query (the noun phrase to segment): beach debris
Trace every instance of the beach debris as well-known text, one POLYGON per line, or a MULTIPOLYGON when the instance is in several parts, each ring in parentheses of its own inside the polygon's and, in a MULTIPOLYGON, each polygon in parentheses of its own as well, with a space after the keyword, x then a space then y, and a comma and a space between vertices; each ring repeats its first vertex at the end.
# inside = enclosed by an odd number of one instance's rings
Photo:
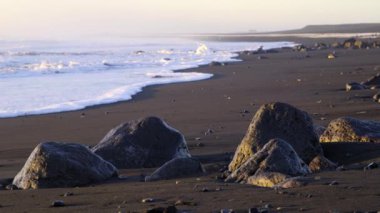
POLYGON ((151 203, 156 201, 156 199, 152 198, 144 198, 140 201, 143 203, 151 203))
POLYGON ((202 138, 200 137, 196 137, 195 140, 198 141, 202 140, 202 138))
POLYGON ((65 205, 64 201, 62 200, 54 200, 51 205, 51 207, 64 207, 65 205))
POLYGON ((380 92, 378 93, 377 93, 373 96, 373 100, 377 102, 379 102, 380 98, 380 92))
POLYGON ((368 88, 364 85, 356 82, 349 82, 351 83, 347 83, 345 87, 346 89, 346 91, 358 90, 362 90, 368 88))
POLYGON ((334 181, 331 182, 327 185, 332 186, 339 185, 339 183, 338 182, 334 180, 334 181))
POLYGON ((118 168, 146 168, 162 166, 165 163, 175 158, 191 157, 184 136, 178 131, 166 124, 162 119, 155 117, 147 117, 136 121, 127 122, 120 125, 109 131, 105 137, 95 146, 91 150, 100 156, 104 159, 110 162, 118 168))
POLYGON ((196 175, 203 174, 205 171, 203 167, 199 161, 192 158, 176 158, 167 162, 159 168, 153 172, 150 176, 145 176, 145 181, 151 181, 164 180, 182 177, 193 175, 196 175))
POLYGON ((314 127, 311 117, 305 112, 285 103, 276 102, 276 103, 267 104, 260 107, 253 118, 250 124, 247 132, 237 149, 234 155, 233 159, 229 165, 229 171, 233 172, 237 169, 256 153, 264 147, 264 145, 274 138, 281 138, 291 145, 303 161, 308 164, 314 157, 322 153, 322 149, 319 143, 317 135, 315 134, 314 127))
POLYGON ((284 140, 278 138, 276 139, 272 139, 258 152, 254 155, 236 170, 229 175, 226 179, 226 181, 232 181, 251 184, 254 185, 266 187, 272 187, 277 184, 292 176, 296 176, 308 174, 310 173, 309 168, 297 154, 293 147, 284 140))
POLYGON ((87 114, 83 112, 80 114, 80 118, 85 118, 86 115, 87 114))
POLYGON ((336 164, 332 162, 328 159, 322 155, 317 155, 309 164, 309 168, 311 172, 316 173, 314 172, 319 172, 327 170, 334 170, 337 168, 337 164, 336 164))
POLYGON ((320 138, 320 142, 380 142, 380 122, 376 121, 365 120, 361 120, 350 117, 342 117, 331 121, 325 131, 320 138))
POLYGON ((90 184, 91 183, 103 181, 117 175, 117 169, 111 164, 93 153, 86 147, 81 144, 53 142, 46 142, 38 144, 37 146, 30 155, 22 169, 16 176, 13 181, 13 184, 22 189, 52 188, 55 187, 72 187, 90 184))
POLYGON ((365 172, 367 170, 370 170, 375 169, 379 167, 377 163, 376 162, 372 162, 370 163, 365 167, 364 168, 365 172))

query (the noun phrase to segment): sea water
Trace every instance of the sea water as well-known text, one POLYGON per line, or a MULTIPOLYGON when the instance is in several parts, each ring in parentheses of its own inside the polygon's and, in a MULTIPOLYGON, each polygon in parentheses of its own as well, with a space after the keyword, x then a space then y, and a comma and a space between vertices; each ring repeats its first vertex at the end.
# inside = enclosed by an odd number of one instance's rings
POLYGON ((247 42, 200 42, 192 40, 167 38, 167 39, 130 39, 94 40, 70 41, 8 41, 0 40, 0 117, 12 117, 26 115, 41 114, 82 109, 89 106, 112 103, 120 101, 129 100, 146 86, 151 85, 193 81, 207 79, 213 77, 212 73, 182 72, 173 72, 177 70, 192 68, 207 64, 213 61, 224 62, 238 61, 236 51, 255 50, 261 47, 268 49, 289 46, 293 46, 293 43, 285 42, 271 42, 267 43, 247 42))

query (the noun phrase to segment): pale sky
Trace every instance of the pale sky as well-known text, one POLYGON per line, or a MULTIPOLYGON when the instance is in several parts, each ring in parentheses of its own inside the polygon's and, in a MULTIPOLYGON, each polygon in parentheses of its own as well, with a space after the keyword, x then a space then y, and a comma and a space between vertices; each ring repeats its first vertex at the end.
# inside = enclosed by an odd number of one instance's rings
POLYGON ((262 31, 298 28, 310 24, 370 23, 380 22, 380 0, 0 0, 0 38, 55 38, 95 36, 115 36, 158 33, 180 33, 243 32, 250 30, 257 30, 262 31))

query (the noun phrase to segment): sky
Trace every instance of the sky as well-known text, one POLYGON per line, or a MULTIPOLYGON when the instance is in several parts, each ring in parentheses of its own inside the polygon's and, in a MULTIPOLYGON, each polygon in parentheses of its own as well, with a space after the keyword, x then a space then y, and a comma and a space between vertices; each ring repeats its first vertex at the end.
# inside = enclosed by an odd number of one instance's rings
POLYGON ((0 0, 0 37, 11 38, 56 38, 118 36, 147 34, 196 33, 215 33, 246 32, 251 30, 266 31, 298 28, 311 24, 371 23, 380 23, 380 0, 237 0, 0 0))

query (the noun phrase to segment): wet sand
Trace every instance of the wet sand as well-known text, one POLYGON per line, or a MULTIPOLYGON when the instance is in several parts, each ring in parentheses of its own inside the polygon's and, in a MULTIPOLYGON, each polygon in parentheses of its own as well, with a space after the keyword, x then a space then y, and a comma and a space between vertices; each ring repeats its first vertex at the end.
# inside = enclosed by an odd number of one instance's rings
MULTIPOLYGON (((129 178, 90 187, 61 189, 52 189, 17 191, 0 191, 0 212, 90 211, 92 212, 139 211, 155 206, 166 206, 180 199, 192 201, 197 206, 179 206, 178 209, 205 212, 219 211, 223 208, 244 209, 261 206, 270 203, 273 211, 292 212, 302 209, 308 212, 326 212, 330 210, 351 211, 357 210, 368 211, 380 210, 380 183, 378 179, 380 170, 364 171, 325 172, 313 175, 317 180, 310 185, 301 188, 286 190, 285 194, 269 189, 237 184, 224 184, 214 179, 219 168, 226 164, 240 142, 255 112, 261 104, 276 101, 286 102, 310 113, 317 124, 326 126, 331 119, 343 116, 351 116, 362 119, 380 120, 380 104, 373 102, 371 98, 377 91, 369 90, 345 92, 344 87, 347 82, 355 81, 360 82, 380 72, 380 49, 362 50, 343 50, 336 50, 337 58, 329 61, 326 55, 333 50, 310 51, 306 53, 284 50, 278 53, 266 54, 267 59, 257 59, 258 55, 240 55, 243 62, 231 63, 226 66, 205 66, 184 71, 192 71, 213 73, 214 77, 209 80, 147 87, 130 101, 107 105, 92 107, 84 110, 44 115, 0 119, 0 178, 11 178, 20 170, 30 153, 37 144, 44 141, 57 141, 74 142, 91 145, 96 145, 109 130, 122 122, 150 115, 161 117, 170 125, 181 131, 185 136, 193 156, 199 158, 205 164, 209 171, 207 175, 198 179, 194 177, 181 179, 178 185, 175 180, 148 183, 138 182, 140 173, 147 174, 153 169, 123 170, 122 174, 129 178), (69 206, 57 209, 49 207, 51 200, 62 199, 69 206), (139 201, 145 197, 153 197, 162 200, 151 204, 143 204, 139 201), (63 197, 59 195, 69 191, 75 192, 73 197, 63 197), (211 192, 198 192, 199 187, 208 187, 211 192), (338 181, 339 185, 333 186, 327 185, 334 180, 338 181), (203 134, 209 129, 213 129, 213 134, 207 135, 203 134), (196 146, 199 142, 204 143, 202 147, 196 146), (194 138, 201 138, 200 142, 194 138), (221 187, 221 191, 214 190, 221 187)), ((339 163, 348 163, 364 161, 378 161, 380 157, 380 148, 375 144, 363 145, 341 144, 339 145, 324 145, 326 156, 339 163), (344 154, 354 150, 354 157, 344 154)), ((301 42, 312 43, 313 40, 302 39, 301 42)))

